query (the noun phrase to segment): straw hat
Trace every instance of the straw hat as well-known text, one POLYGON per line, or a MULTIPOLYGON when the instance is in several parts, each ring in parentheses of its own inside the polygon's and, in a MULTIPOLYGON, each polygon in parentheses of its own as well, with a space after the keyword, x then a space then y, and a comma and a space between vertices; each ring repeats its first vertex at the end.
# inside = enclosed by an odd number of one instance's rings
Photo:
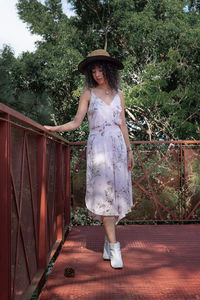
POLYGON ((106 61, 108 61, 112 63, 120 70, 124 68, 123 64, 121 62, 114 58, 110 57, 109 53, 103 49, 99 49, 92 51, 83 61, 79 63, 78 68, 79 71, 84 74, 84 71, 88 64, 89 63, 99 60, 106 61))

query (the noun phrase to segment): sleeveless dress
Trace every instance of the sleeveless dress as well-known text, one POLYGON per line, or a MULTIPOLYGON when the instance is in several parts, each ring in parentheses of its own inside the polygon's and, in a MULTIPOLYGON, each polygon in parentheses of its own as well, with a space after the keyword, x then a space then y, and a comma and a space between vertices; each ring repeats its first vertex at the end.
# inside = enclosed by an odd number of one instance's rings
POLYGON ((116 216, 116 224, 129 212, 131 211, 132 201, 132 195, 131 172, 128 171, 127 158, 127 150, 122 132, 119 126, 122 122, 120 113, 122 111, 120 98, 117 92, 110 105, 101 100, 91 89, 91 98, 87 113, 90 130, 87 145, 87 159, 86 192, 85 202, 89 213, 94 219, 101 221, 101 216, 116 216))

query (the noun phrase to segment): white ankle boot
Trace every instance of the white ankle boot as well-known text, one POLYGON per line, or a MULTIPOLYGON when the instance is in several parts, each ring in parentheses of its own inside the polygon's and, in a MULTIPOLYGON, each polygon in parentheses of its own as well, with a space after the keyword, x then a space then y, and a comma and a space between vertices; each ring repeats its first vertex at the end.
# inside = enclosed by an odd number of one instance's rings
POLYGON ((104 248, 103 255, 103 259, 106 260, 110 260, 110 247, 109 242, 106 236, 105 237, 104 248))
POLYGON ((120 243, 118 242, 114 243, 109 243, 110 245, 110 254, 111 266, 114 268, 123 268, 123 263, 121 255, 120 247, 120 243))

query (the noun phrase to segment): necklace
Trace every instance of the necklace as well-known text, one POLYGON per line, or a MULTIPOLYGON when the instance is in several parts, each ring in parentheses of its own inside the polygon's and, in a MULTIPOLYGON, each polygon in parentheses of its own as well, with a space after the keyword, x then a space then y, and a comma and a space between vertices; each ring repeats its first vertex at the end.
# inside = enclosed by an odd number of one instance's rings
POLYGON ((109 89, 106 89, 105 92, 106 95, 109 95, 113 92, 109 89))

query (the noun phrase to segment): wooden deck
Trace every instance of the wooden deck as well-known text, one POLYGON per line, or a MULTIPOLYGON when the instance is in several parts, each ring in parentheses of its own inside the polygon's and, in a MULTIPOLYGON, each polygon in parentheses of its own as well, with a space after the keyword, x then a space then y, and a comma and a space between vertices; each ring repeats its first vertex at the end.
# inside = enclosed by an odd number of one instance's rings
POLYGON ((65 243, 46 284, 38 300, 45 300, 49 299, 54 300, 80 300, 143 300, 170 300, 174 299, 185 300, 200 300, 200 225, 131 225, 129 226, 118 226, 117 231, 118 240, 121 242, 121 247, 124 264, 124 268, 120 270, 111 269, 109 261, 102 261, 102 252, 104 237, 104 230, 102 226, 87 226, 73 227, 65 243), (75 271, 75 278, 65 278, 64 273, 65 267, 72 267, 75 271))

